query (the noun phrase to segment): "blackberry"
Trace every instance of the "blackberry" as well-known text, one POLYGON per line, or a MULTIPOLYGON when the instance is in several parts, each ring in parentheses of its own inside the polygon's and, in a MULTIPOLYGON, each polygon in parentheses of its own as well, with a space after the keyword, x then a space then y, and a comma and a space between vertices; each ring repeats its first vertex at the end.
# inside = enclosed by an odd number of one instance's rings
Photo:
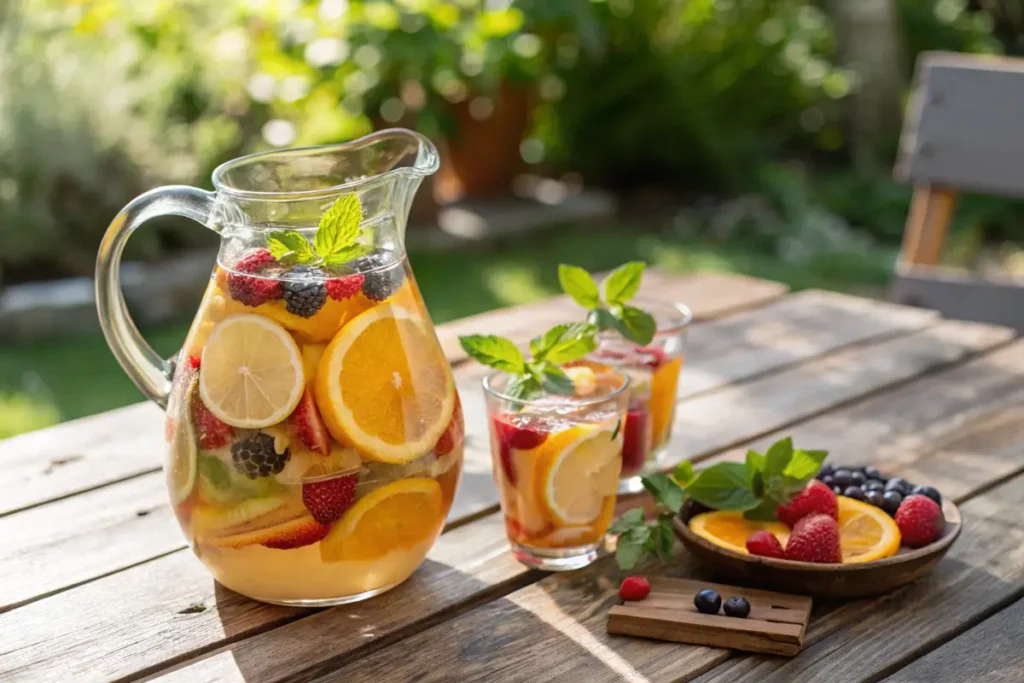
POLYGON ((723 606, 724 614, 729 617, 741 618, 745 618, 749 615, 751 608, 750 603, 743 597, 734 596, 726 600, 723 606))
POLYGON ((309 318, 316 314, 323 306, 327 298, 326 278, 320 269, 304 266, 297 266, 290 273, 291 278, 282 282, 283 294, 287 309, 290 313, 305 318, 309 318))
POLYGON ((237 470, 251 479, 270 476, 282 472, 290 456, 290 449, 286 448, 283 453, 277 453, 275 446, 275 439, 271 435, 261 432, 253 432, 233 444, 231 448, 233 463, 237 470))
POLYGON ((391 264, 386 252, 378 251, 361 258, 357 266, 358 271, 370 270, 364 273, 364 279, 362 285, 362 292, 368 298, 374 301, 381 302, 394 294, 405 281, 405 275, 404 268, 398 263, 391 264))

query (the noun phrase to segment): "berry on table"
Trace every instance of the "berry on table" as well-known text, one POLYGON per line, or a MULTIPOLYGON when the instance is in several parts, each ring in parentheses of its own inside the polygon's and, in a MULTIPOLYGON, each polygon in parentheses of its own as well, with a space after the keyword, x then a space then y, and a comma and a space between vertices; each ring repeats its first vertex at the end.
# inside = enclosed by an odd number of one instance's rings
POLYGON ((645 578, 640 576, 631 576, 624 579, 619 590, 619 598, 625 601, 637 601, 642 600, 649 595, 651 588, 649 581, 645 578))
POLYGON ((694 605, 699 612, 706 614, 717 614, 721 608, 722 602, 721 596, 715 591, 710 589, 705 589, 698 592, 694 598, 694 605))
POLYGON ((867 479, 872 480, 877 480, 882 481, 883 485, 886 479, 876 467, 872 466, 866 466, 864 469, 864 474, 867 479))
POLYGON ((929 486, 917 486, 911 491, 912 495, 923 495, 931 499, 939 505, 941 506, 942 502, 941 494, 939 492, 936 488, 929 486))
POLYGON ((355 502, 358 479, 358 474, 350 474, 344 476, 318 481, 304 483, 302 487, 302 497, 304 505, 318 523, 325 525, 330 525, 337 521, 355 502))
POLYGON ((838 504, 834 492, 822 482, 814 480, 787 503, 777 507, 776 514, 779 520, 791 527, 795 526, 798 521, 808 515, 817 513, 829 515, 834 519, 838 517, 838 504))
POLYGON ((325 285, 328 296, 332 299, 339 301, 346 300, 357 294, 361 289, 364 279, 364 275, 360 274, 353 274, 344 276, 328 279, 325 285))
POLYGON ((834 466, 827 464, 823 464, 819 470, 818 474, 818 478, 821 479, 822 477, 829 476, 833 474, 835 470, 834 466))
POLYGON ((852 471, 850 477, 852 487, 853 486, 862 486, 866 482, 866 478, 862 471, 852 471))
POLYGON ((726 600, 723 606, 723 611, 726 616, 738 618, 745 618, 749 615, 751 608, 749 601, 743 597, 735 596, 726 600))
POLYGON ((904 499, 895 516, 895 521, 900 530, 903 544, 913 548, 925 546, 936 540, 941 534, 945 526, 945 520, 940 506, 932 499, 923 495, 911 495, 904 499))
POLYGON ((248 254, 237 262, 227 276, 228 286, 228 292, 232 299, 236 300, 247 306, 256 307, 282 297, 282 285, 280 280, 268 277, 258 277, 266 272, 276 261, 268 249, 259 249, 248 254))
POLYGON ((885 484, 881 480, 875 479, 869 479, 864 483, 863 488, 867 491, 877 490, 880 491, 884 490, 885 484))
POLYGON ((828 475, 822 476, 818 478, 822 483, 831 488, 835 486, 834 477, 830 474, 828 475))
POLYGON ((785 555, 788 560, 819 563, 838 563, 842 561, 838 523, 835 519, 828 515, 822 514, 815 514, 801 519, 794 528, 785 548, 785 555))
POLYGON ((784 558, 784 550, 780 542, 776 536, 769 531, 764 530, 753 533, 746 541, 746 548, 750 554, 765 557, 784 558))
POLYGON ((834 484, 844 489, 852 484, 852 474, 848 468, 838 468, 833 474, 834 484))
POLYGON ((197 356, 188 356, 188 363, 192 370, 198 370, 201 365, 201 358, 197 356))
POLYGON ((884 500, 884 493, 880 490, 873 489, 865 491, 864 495, 864 501, 878 508, 883 508, 884 500))
POLYGON ((895 477, 890 479, 886 482, 884 490, 889 491, 895 491, 903 495, 909 495, 909 494, 913 487, 903 479, 899 477, 895 477))
POLYGON ((854 499, 854 500, 863 501, 865 500, 865 494, 862 488, 858 486, 851 485, 844 490, 843 495, 846 497, 854 499))
POLYGON ((323 270, 306 266, 298 266, 291 270, 290 279, 282 282, 283 297, 286 303, 286 308, 290 313, 305 318, 309 318, 316 314, 323 306, 327 298, 327 292, 323 270))
POLYGON ((883 500, 882 509, 891 516, 894 516, 899 508, 903 500, 903 496, 899 492, 892 490, 883 492, 883 500))
POLYGON ((290 449, 286 448, 282 453, 278 453, 275 447, 275 437, 262 432, 254 432, 234 443, 231 447, 233 464, 238 471, 251 479, 270 476, 281 472, 290 457, 290 449))

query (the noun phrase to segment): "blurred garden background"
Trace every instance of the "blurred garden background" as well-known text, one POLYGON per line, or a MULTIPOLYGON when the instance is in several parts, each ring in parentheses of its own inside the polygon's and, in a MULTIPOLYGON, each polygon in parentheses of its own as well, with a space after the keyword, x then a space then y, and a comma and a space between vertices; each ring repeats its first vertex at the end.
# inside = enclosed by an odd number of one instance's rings
MULTIPOLYGON (((890 175, 915 57, 926 49, 1014 55, 1024 52, 1024 7, 1019 0, 15 0, 0 4, 0 297, 27 284, 91 276, 100 237, 117 210, 142 191, 171 182, 207 187, 214 166, 244 153, 277 147, 340 142, 392 124, 414 127, 441 143, 446 169, 423 193, 413 230, 432 230, 439 208, 453 199, 509 193, 516 173, 557 180, 561 187, 596 189, 614 198, 615 214, 601 221, 567 221, 527 234, 440 248, 415 240, 409 254, 436 323, 556 292, 556 263, 566 260, 596 271, 635 257, 675 272, 739 272, 787 282, 795 288, 819 287, 882 295, 892 271, 911 192, 890 175)), ((141 400, 94 330, 0 344, 0 437, 141 400)), ((968 196, 959 209, 949 260, 962 265, 1024 270, 1024 206, 1004 200, 968 196)), ((148 265, 215 246, 215 236, 193 224, 169 222, 148 226, 132 238, 126 258, 148 265)), ((191 309, 179 320, 144 330, 161 354, 173 354, 184 337, 191 309)))

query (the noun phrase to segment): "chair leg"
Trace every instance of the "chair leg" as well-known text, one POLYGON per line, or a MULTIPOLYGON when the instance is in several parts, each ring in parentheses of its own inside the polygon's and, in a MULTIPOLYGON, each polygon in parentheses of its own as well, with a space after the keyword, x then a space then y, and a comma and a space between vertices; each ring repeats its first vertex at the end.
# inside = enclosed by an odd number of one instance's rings
POLYGON ((915 188, 906 225, 898 264, 901 271, 908 271, 915 266, 934 266, 938 264, 956 205, 957 191, 929 186, 920 186, 915 188))

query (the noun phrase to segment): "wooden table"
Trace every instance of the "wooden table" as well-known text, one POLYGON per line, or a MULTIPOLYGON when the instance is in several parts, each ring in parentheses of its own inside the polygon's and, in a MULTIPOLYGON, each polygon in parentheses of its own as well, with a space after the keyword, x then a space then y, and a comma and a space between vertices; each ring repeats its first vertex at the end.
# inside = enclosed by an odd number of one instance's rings
MULTIPOLYGON (((493 487, 476 368, 466 362, 454 338, 467 330, 502 332, 522 341, 569 311, 567 301, 557 300, 487 314, 439 328, 461 383, 469 430, 466 474, 447 528, 421 569, 404 586, 366 603, 326 610, 293 609, 255 603, 217 585, 184 545, 166 500, 161 472, 162 418, 155 406, 141 404, 0 442, 0 680, 76 682, 105 680, 256 681, 713 681, 948 682, 1024 681, 1024 344, 1006 329, 941 319, 931 312, 814 290, 790 295, 777 283, 724 276, 672 278, 654 274, 645 281, 645 294, 688 302, 698 313, 681 382, 673 448, 696 462, 741 457, 746 446, 761 447, 788 433, 802 446, 828 448, 836 461, 872 465, 936 486, 961 505, 966 530, 936 572, 908 587, 883 598, 816 605, 803 654, 786 659, 607 635, 603 625, 621 576, 608 556, 585 570, 555 575, 526 569, 509 557, 493 487)), ((647 570, 707 579, 682 550, 677 565, 647 570)))

